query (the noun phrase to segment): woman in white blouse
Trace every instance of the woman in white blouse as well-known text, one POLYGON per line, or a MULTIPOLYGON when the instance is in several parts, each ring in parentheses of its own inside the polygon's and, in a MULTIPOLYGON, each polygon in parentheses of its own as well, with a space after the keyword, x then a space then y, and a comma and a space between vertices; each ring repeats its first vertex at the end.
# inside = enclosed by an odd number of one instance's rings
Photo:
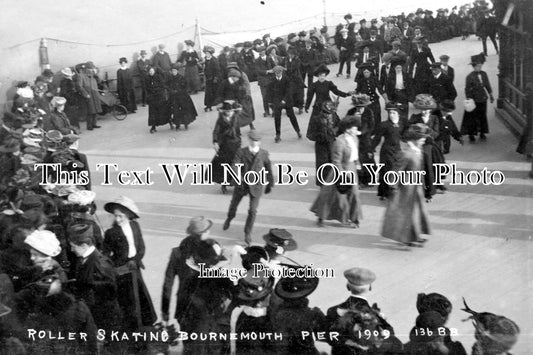
POLYGON ((105 232, 103 247, 103 253, 109 257, 113 263, 117 272, 118 299, 123 313, 123 323, 126 329, 134 330, 144 326, 152 325, 157 319, 150 296, 140 273, 140 269, 145 269, 142 262, 145 252, 145 246, 140 227, 137 221, 139 211, 134 201, 126 197, 121 196, 113 202, 105 204, 104 209, 114 215, 114 222, 112 227, 105 232))

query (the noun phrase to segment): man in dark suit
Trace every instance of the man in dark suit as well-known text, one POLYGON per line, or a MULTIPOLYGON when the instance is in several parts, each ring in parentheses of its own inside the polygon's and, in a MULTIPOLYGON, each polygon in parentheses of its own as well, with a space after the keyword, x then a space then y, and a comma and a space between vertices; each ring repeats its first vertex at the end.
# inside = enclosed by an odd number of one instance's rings
POLYGON ((386 86, 388 78, 388 77, 393 70, 394 70, 391 65, 391 60, 393 59, 393 55, 389 53, 385 53, 382 58, 383 63, 380 70, 379 79, 379 88, 384 91, 386 90, 386 86))
POLYGON ((120 329, 121 323, 121 313, 117 298, 117 294, 116 273, 110 260, 102 254, 95 248, 94 243, 92 229, 90 225, 82 224, 74 225, 69 228, 69 239, 71 250, 77 257, 70 277, 76 280, 72 284, 72 293, 79 299, 83 299, 90 309, 97 327, 106 330, 107 333, 113 330, 120 329))
POLYGON ((274 178, 268 151, 260 148, 261 138, 259 134, 256 130, 250 130, 248 135, 249 141, 248 147, 240 148, 236 154, 233 163, 236 172, 241 179, 240 183, 237 183, 234 189, 228 212, 227 218, 224 223, 223 230, 227 230, 230 226, 231 220, 235 217, 239 203, 245 195, 249 195, 250 199, 248 214, 244 230, 245 234, 245 243, 250 244, 252 240, 251 235, 256 216, 260 198, 263 193, 263 184, 267 183, 264 193, 269 194, 274 184, 274 178), (252 180, 245 181, 244 176, 250 172, 258 174, 266 178, 266 181, 260 178, 258 182, 251 184, 252 180))
POLYGON ((268 85, 270 81, 270 75, 271 71, 269 70, 267 60, 266 51, 265 47, 261 46, 256 48, 260 56, 254 62, 256 77, 257 75, 257 81, 260 88, 262 99, 264 111, 263 116, 266 117, 270 115, 270 110, 267 92, 268 85))
POLYGON ((141 86, 141 92, 142 106, 145 107, 147 102, 146 99, 147 95, 146 90, 146 76, 147 78, 149 68, 152 64, 150 60, 148 59, 146 50, 140 50, 140 59, 138 59, 136 63, 138 72, 140 78, 139 78, 141 86))
POLYGON ((291 123, 299 138, 301 138, 301 135, 299 125, 293 109, 293 104, 291 94, 291 85, 288 77, 283 74, 284 68, 278 65, 272 69, 274 76, 268 86, 268 96, 274 112, 276 137, 274 142, 279 143, 281 139, 280 137, 281 131, 281 114, 283 109, 285 109, 291 123))
POLYGON ((449 77, 452 83, 454 82, 454 78, 455 76, 454 72, 454 68, 448 65, 449 59, 450 57, 447 55, 442 55, 439 57, 441 64, 441 69, 442 73, 449 77))
POLYGON ((301 62, 301 73, 302 79, 305 83, 305 78, 307 75, 307 87, 310 87, 313 82, 313 74, 318 64, 318 54, 315 49, 312 48, 312 41, 308 39, 305 42, 305 47, 298 54, 299 58, 301 62))
MULTIPOLYGON (((370 270, 362 268, 352 268, 344 272, 344 275, 347 280, 347 289, 351 292, 351 296, 344 302, 328 309, 326 317, 330 331, 335 331, 339 330, 339 321, 343 312, 347 311, 351 311, 367 313, 370 312, 377 318, 379 324, 378 328, 389 331, 391 336, 394 335, 393 328, 383 317, 376 303, 371 306, 365 297, 371 289, 371 284, 376 280, 376 275, 370 270)), ((328 342, 332 347, 331 355, 349 354, 353 353, 349 342, 354 340, 349 338, 349 334, 341 334, 337 339, 330 338, 328 342)))
POLYGON ((351 73, 351 60, 354 49, 355 42, 353 38, 348 36, 348 29, 340 29, 340 36, 337 38, 336 45, 339 50, 339 59, 340 63, 339 66, 339 70, 337 74, 337 77, 341 76, 344 65, 346 64, 347 67, 346 72, 347 78, 349 78, 351 73))
POLYGON ((438 104, 445 100, 449 100, 454 101, 457 96, 457 92, 450 78, 443 74, 441 70, 441 63, 437 62, 438 63, 431 64, 431 69, 432 73, 428 79, 428 93, 431 94, 437 103, 438 104))

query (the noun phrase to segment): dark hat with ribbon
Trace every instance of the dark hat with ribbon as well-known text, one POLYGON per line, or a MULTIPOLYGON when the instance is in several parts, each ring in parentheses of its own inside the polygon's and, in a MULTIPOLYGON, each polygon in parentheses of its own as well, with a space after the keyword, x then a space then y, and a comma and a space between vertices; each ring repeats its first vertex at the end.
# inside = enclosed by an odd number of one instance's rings
POLYGON ((422 313, 417 316, 415 324, 417 328, 427 329, 431 330, 435 330, 445 325, 446 319, 439 312, 435 311, 427 311, 422 313))
POLYGON ((470 63, 471 65, 484 64, 486 60, 485 59, 485 55, 482 53, 480 53, 480 54, 472 56, 471 57, 471 61, 470 63))
POLYGON ((385 106, 385 110, 390 111, 395 111, 399 112, 401 108, 401 104, 391 101, 389 101, 385 106))
POLYGON ((293 238, 292 234, 285 229, 274 228, 270 229, 269 233, 263 236, 263 238, 267 244, 275 248, 282 247, 285 251, 289 251, 297 249, 297 243, 293 238))
POLYGON ((241 255, 242 265, 245 269, 249 270, 253 268, 253 264, 261 263, 261 258, 268 262, 270 259, 268 252, 263 247, 259 246, 250 246, 245 249, 246 253, 241 255))
POLYGON ((440 294, 436 293, 425 294, 423 293, 418 293, 416 305, 417 309, 420 314, 431 311, 435 311, 439 313, 443 317, 448 317, 452 310, 452 305, 450 301, 444 296, 440 294))
POLYGON ((264 42, 260 39, 255 39, 253 42, 254 45, 262 45, 263 43, 264 42))
POLYGON ((228 70, 228 75, 227 73, 228 78, 231 77, 241 78, 242 76, 242 72, 236 69, 232 68, 228 70))
POLYGON ((284 41, 283 38, 279 37, 276 37, 274 40, 274 41, 276 44, 280 43, 284 41))
POLYGON ((288 39, 289 40, 290 40, 298 36, 294 33, 290 33, 290 35, 289 33, 287 37, 288 39))
POLYGON ((197 264, 204 263, 208 266, 216 265, 219 261, 226 260, 226 257, 222 253, 222 248, 218 242, 213 239, 207 239, 205 240, 201 240, 196 246, 195 250, 193 251, 195 260, 197 264))
POLYGON ((243 42, 239 42, 234 45, 235 48, 239 48, 244 47, 244 43, 243 42))
POLYGON ((433 69, 441 69, 441 65, 443 65, 439 62, 435 62, 435 63, 430 64, 430 68, 433 69))
POLYGON ((345 15, 344 18, 346 20, 351 20, 352 19, 352 15, 349 13, 345 15))
POLYGON ((399 65, 404 66, 406 62, 404 58, 397 56, 393 55, 391 58, 390 63, 391 61, 391 65, 393 68, 399 65))
POLYGON ((128 61, 126 57, 121 57, 119 60, 119 64, 124 63, 128 63, 128 61))
POLYGON ((275 289, 275 293, 280 297, 289 300, 294 299, 298 299, 309 296, 317 287, 320 280, 316 277, 305 277, 305 266, 287 265, 282 266, 293 269, 298 272, 304 275, 300 277, 285 277, 280 279, 276 285, 275 289))
POLYGON ((252 46, 252 42, 248 41, 246 41, 243 43, 243 47, 246 48, 252 48, 253 44, 252 46))
POLYGON ((375 273, 368 269, 364 268, 355 267, 344 271, 344 276, 347 280, 350 285, 355 286, 364 286, 372 284, 376 279, 375 273))
POLYGON ((307 36, 307 32, 305 31, 300 31, 298 34, 299 37, 303 37, 307 36))
POLYGON ((95 241, 94 236, 94 230, 92 225, 87 223, 79 223, 71 225, 67 228, 68 240, 75 244, 84 244, 82 243, 90 244, 94 244, 95 241))
POLYGON ((247 301, 255 301, 260 300, 264 298, 269 295, 272 291, 274 283, 274 279, 272 277, 268 277, 264 272, 254 276, 254 272, 251 270, 249 270, 244 278, 239 279, 238 284, 239 292, 238 290, 237 298, 247 301))
POLYGON ((189 46, 194 47, 195 43, 194 41, 190 40, 185 40, 184 43, 189 46))
POLYGON ((325 73, 327 76, 330 72, 330 69, 324 64, 320 64, 315 70, 313 74, 314 76, 318 76, 322 73, 325 73))
POLYGON ((213 223, 210 219, 208 219, 203 216, 197 216, 192 218, 189 222, 189 224, 186 230, 186 233, 194 235, 199 235, 206 232, 207 231, 212 227, 213 223))
POLYGON ((373 71, 374 69, 374 65, 373 63, 369 61, 370 62, 362 63, 359 67, 359 68, 361 71, 368 70, 373 71))

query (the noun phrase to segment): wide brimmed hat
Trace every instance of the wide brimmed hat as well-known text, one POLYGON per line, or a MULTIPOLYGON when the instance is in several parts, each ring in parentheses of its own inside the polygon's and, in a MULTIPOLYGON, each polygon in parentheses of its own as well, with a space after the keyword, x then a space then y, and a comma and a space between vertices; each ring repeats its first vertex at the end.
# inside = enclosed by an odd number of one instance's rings
POLYGON ((352 104, 357 107, 367 106, 371 104, 371 100, 369 95, 365 94, 356 94, 351 97, 352 101, 352 104))
POLYGON ((120 196, 112 202, 107 203, 104 205, 104 209, 108 212, 110 213, 114 213, 114 210, 118 207, 126 208, 129 212, 131 212, 134 218, 139 218, 139 210, 137 206, 133 200, 127 197, 123 196, 120 196))
POLYGON ((395 68, 395 67, 399 65, 404 66, 406 62, 407 61, 403 58, 398 56, 395 56, 393 55, 390 61, 391 65, 391 67, 395 68))
POLYGON ((215 49, 213 47, 209 46, 204 46, 203 52, 208 53, 214 54, 215 53, 215 49))
POLYGON ((484 64, 486 60, 485 59, 485 55, 482 53, 480 53, 480 54, 472 56, 471 57, 471 61, 470 63, 471 65, 484 64))
POLYGON ((235 44, 234 47, 236 48, 240 47, 238 48, 243 47, 244 47, 244 43, 243 42, 239 42, 235 44))
POLYGON ((307 36, 307 32, 305 31, 300 31, 298 34, 298 36, 303 37, 307 36))
POLYGON ((320 64, 315 70, 313 74, 313 75, 318 77, 321 73, 325 73, 327 76, 330 72, 330 69, 324 64, 320 64))
POLYGON ((83 205, 89 205, 94 202, 96 195, 96 193, 92 191, 88 190, 81 190, 70 194, 68 197, 68 202, 72 204, 83 205))
POLYGON ((55 257, 61 253, 61 248, 60 243, 57 238, 55 234, 50 231, 46 230, 36 230, 27 236, 24 242, 33 248, 41 253, 51 257, 55 257))
POLYGON ((95 240, 94 237, 94 229, 92 225, 88 223, 78 223, 70 225, 67 229, 68 238, 70 242, 78 244, 83 243, 87 243, 88 240, 91 240, 94 245, 95 240))
POLYGON ((272 228, 274 229, 270 229, 269 233, 263 236, 263 238, 267 244, 275 248, 282 247, 285 251, 289 251, 297 249, 297 244, 293 237, 291 233, 284 229, 272 228))
POLYGON ((242 110, 242 105, 241 105, 237 102, 233 100, 225 100, 220 108, 218 108, 218 111, 223 112, 234 111, 238 111, 242 110))
POLYGON ((428 138, 429 136, 429 130, 428 126, 422 123, 418 123, 410 126, 409 127, 404 135, 404 139, 407 141, 417 140, 423 138, 428 138))
POLYGON ((206 239, 199 242, 194 250, 194 259, 197 264, 203 263, 207 266, 212 266, 223 260, 228 260, 223 254, 222 248, 219 243, 212 239, 206 239))
POLYGON ((252 46, 252 42, 248 41, 245 41, 243 45, 244 48, 252 48, 253 44, 252 46))
POLYGON ((349 13, 345 15, 344 18, 344 19, 351 20, 353 18, 351 14, 349 13))
POLYGON ((85 63, 86 68, 89 69, 97 69, 95 65, 92 61, 89 61, 85 63))
POLYGON ((344 271, 344 276, 347 280, 349 285, 356 286, 364 286, 372 284, 376 279, 375 273, 368 269, 364 268, 355 267, 344 271))
POLYGON ((259 246, 250 246, 245 249, 247 253, 241 255, 242 266, 246 269, 249 270, 253 268, 253 264, 257 264, 261 263, 261 258, 268 262, 270 259, 268 252, 263 247, 259 246))
POLYGON ((276 66, 272 68, 272 70, 274 73, 275 74, 279 74, 286 70, 283 66, 277 65, 276 66))
POLYGON ((124 63, 128 63, 128 61, 126 57, 122 57, 120 58, 119 59, 119 64, 124 63))
POLYGON ((185 42, 185 44, 190 46, 193 47, 194 47, 195 43, 194 41, 190 40, 185 40, 184 44, 185 42))
MULTIPOLYGON (((281 278, 276 285, 275 289, 275 293, 280 297, 284 299, 297 299, 309 296, 317 287, 320 280, 316 277, 303 277, 291 277, 281 278)), ((291 268, 297 270, 295 271, 301 270, 303 271, 299 271, 305 275, 304 266, 288 265, 282 265, 285 267, 291 268)))
POLYGON ((264 273, 259 273, 259 275, 254 275, 253 270, 249 270, 244 278, 239 279, 238 283, 239 291, 236 298, 247 301, 253 301, 260 300, 264 298, 272 292, 274 281, 273 277, 269 277, 264 273))
POLYGON ((203 216, 196 216, 191 219, 187 228, 186 231, 187 234, 199 235, 204 233, 210 229, 212 227, 213 223, 210 219, 208 219, 203 216))
POLYGON ((372 62, 368 61, 368 62, 363 63, 359 66, 359 70, 363 71, 366 70, 373 71, 374 69, 374 64, 372 62))
POLYGON ((452 309, 452 303, 444 296, 438 293, 429 293, 431 294, 418 293, 416 305, 417 309, 420 314, 430 311, 436 311, 444 317, 446 317, 451 313, 452 309))
POLYGON ((75 74, 70 67, 66 67, 66 68, 61 69, 61 73, 66 76, 69 77, 71 77, 75 75, 75 74))
POLYGON ((413 103, 414 107, 417 109, 423 110, 434 109, 437 107, 436 102, 433 97, 429 94, 420 94, 416 95, 415 100, 413 103))
POLYGON ((288 40, 291 40, 295 38, 296 37, 297 37, 296 33, 289 33, 287 37, 288 40))
POLYGON ((254 45, 262 45, 263 43, 264 42, 260 39, 255 39, 253 42, 254 45))
POLYGON ((270 37, 270 33, 267 33, 263 35, 262 38, 264 39, 268 37, 270 37))

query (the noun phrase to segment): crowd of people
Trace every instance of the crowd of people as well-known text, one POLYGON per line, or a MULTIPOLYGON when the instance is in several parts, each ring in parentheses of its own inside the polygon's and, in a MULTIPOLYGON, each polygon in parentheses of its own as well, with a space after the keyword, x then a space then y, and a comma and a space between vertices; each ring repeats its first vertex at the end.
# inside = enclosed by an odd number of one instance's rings
MULTIPOLYGON (((488 139, 487 102, 494 100, 487 74, 481 69, 486 57, 486 39, 491 38, 497 51, 494 20, 484 1, 478 0, 472 8, 439 9, 434 19, 431 11, 418 9, 415 13, 356 23, 348 13, 330 40, 327 27, 273 39, 269 36, 223 48, 219 55, 208 45, 199 56, 190 40, 174 64, 162 44, 150 60, 144 49, 132 68, 124 56, 117 72, 117 96, 130 113, 136 113, 138 101, 147 108, 151 134, 161 125, 187 129, 198 114, 190 96, 204 90, 204 111, 220 111, 211 137, 216 153, 213 159, 213 181, 221 184, 224 194, 233 185, 233 195, 223 229, 229 229, 242 197, 249 196, 250 204, 244 230, 246 246, 223 247, 208 235, 213 222, 204 217, 193 217, 186 230, 188 235, 170 254, 162 294, 161 320, 168 322, 174 279, 179 277, 175 318, 186 337, 182 339, 185 354, 319 354, 314 340, 324 340, 332 346, 332 354, 467 354, 460 342, 452 340, 446 324, 453 305, 445 296, 435 293, 417 296, 418 314, 407 344, 401 342, 377 305, 366 300, 377 275, 368 269, 355 268, 344 271, 350 296, 345 303, 323 310, 309 307, 308 297, 318 286, 318 277, 275 277, 268 274, 252 275, 256 264, 272 271, 305 269, 284 254, 297 248, 297 243, 288 231, 274 228, 264 236, 265 246, 250 245, 260 197, 275 187, 271 173, 265 190, 262 185, 242 183, 224 184, 223 164, 243 164, 243 173, 272 168, 268 152, 261 147, 262 136, 254 127, 255 113, 250 83, 258 82, 264 117, 274 116, 275 143, 280 143, 282 111, 286 113, 298 138, 304 138, 296 115, 311 112, 306 135, 315 145, 316 183, 321 189, 311 208, 320 227, 328 220, 337 220, 349 228, 358 228, 363 215, 358 189, 370 186, 377 163, 373 153, 379 149, 379 199, 389 200, 381 235, 412 247, 422 247, 427 240, 420 236, 431 232, 424 204, 446 188, 433 185, 433 163, 444 163, 453 138, 463 144, 463 134, 473 143, 488 139), (429 44, 458 36, 468 37, 472 32, 482 37, 484 53, 471 57, 472 72, 466 78, 464 118, 459 129, 452 118, 457 96, 454 71, 445 52, 436 61, 429 44), (389 171, 426 171, 422 185, 388 184, 383 176, 389 171), (339 62, 338 76, 350 77, 354 61, 354 89, 344 93, 329 79, 329 64, 339 62), (244 269, 239 277, 202 278, 204 270, 244 269), (353 107, 342 118, 336 113, 339 98, 351 97, 353 107), (350 182, 329 184, 337 172, 352 173, 350 182), (242 148, 241 128, 249 125, 248 144, 242 148), (141 97, 136 100, 136 77, 140 78, 141 97), (380 99, 384 99, 387 118, 382 120, 380 99)), ((100 79, 95 64, 88 61, 55 73, 46 69, 33 83, 19 82, 11 111, 4 114, 0 134, 0 354, 72 354, 156 352, 167 348, 170 341, 131 341, 133 332, 161 332, 154 324, 158 318, 142 276, 145 247, 138 219, 141 214, 134 201, 124 196, 105 204, 103 209, 113 215, 114 225, 104 232, 96 214, 95 194, 92 190, 87 156, 78 150, 81 121, 86 121, 88 131, 99 127, 97 120, 103 109, 99 93, 109 81, 100 79), (131 336, 125 341, 115 341, 107 335, 117 331, 131 336), (56 335, 38 336, 28 330, 45 330, 56 335), (57 334, 74 333, 73 339, 58 340, 57 334), (37 162, 56 165, 37 167, 37 162)), ((504 316, 472 311, 465 303, 465 310, 473 316, 476 340, 471 354, 506 354, 516 343, 520 328, 504 316)))

